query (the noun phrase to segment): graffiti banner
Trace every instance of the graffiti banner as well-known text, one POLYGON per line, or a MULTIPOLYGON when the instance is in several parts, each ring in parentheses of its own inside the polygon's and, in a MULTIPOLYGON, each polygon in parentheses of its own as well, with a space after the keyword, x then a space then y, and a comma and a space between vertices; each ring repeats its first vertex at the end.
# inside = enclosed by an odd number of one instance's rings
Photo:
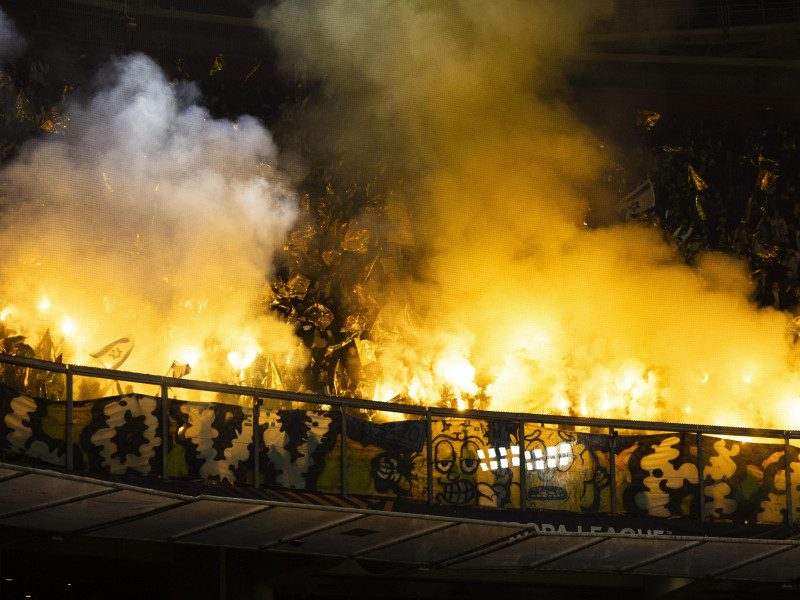
POLYGON ((66 466, 66 413, 64 403, 41 399, 35 399, 19 393, 4 383, 0 383, 0 451, 4 455, 21 456, 53 466, 66 466))
POLYGON ((610 447, 608 436, 580 433, 563 429, 548 428, 529 423, 525 427, 525 442, 526 490, 526 507, 579 512, 600 512, 609 513, 611 508, 609 455, 610 447))
MULTIPOLYGON (((344 491, 352 497, 393 498, 400 502, 463 509, 520 509, 590 515, 616 514, 627 519, 658 517, 699 522, 701 511, 705 523, 774 525, 800 521, 800 451, 790 445, 788 460, 783 440, 743 440, 703 435, 699 450, 695 433, 666 433, 611 436, 605 433, 578 432, 567 426, 550 426, 514 420, 435 416, 429 421, 397 413, 349 410, 343 423, 340 408, 323 405, 280 403, 259 409, 256 420, 251 400, 220 396, 208 402, 169 399, 165 408, 161 396, 131 393, 73 402, 72 448, 73 470, 103 475, 161 477, 165 451, 168 478, 233 485, 254 485, 274 489, 339 494, 344 491), (787 495, 787 461, 790 483, 787 495)), ((0 383, 0 455, 6 459, 64 468, 67 458, 66 402, 21 393, 6 383, 0 383)))
POLYGON ((619 511, 625 514, 640 516, 675 517, 695 517, 699 515, 697 451, 694 434, 669 434, 620 436, 615 439, 616 492, 619 511))
POLYGON ((520 506, 519 423, 510 421, 490 421, 465 418, 438 418, 433 420, 430 464, 432 472, 432 496, 435 503, 447 506, 477 506, 489 508, 514 508, 520 506))

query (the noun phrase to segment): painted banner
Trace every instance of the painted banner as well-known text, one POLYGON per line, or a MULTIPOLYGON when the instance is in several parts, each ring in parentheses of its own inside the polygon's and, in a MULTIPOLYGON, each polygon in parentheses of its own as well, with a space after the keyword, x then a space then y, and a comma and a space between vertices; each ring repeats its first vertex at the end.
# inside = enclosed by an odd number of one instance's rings
MULTIPOLYGON (((604 433, 578 432, 567 426, 545 426, 502 419, 483 420, 464 417, 432 417, 430 442, 427 421, 414 415, 349 409, 345 416, 347 494, 354 497, 390 498, 407 503, 426 504, 430 496, 437 506, 462 508, 529 509, 601 516, 612 512, 612 496, 620 516, 699 519, 701 481, 706 522, 778 524, 786 522, 787 500, 785 444, 702 436, 700 470, 696 434, 670 433, 610 436, 604 433)), ((167 408, 167 473, 170 478, 233 485, 254 485, 257 441, 259 485, 266 488, 342 494, 342 412, 334 406, 269 402, 259 410, 256 424, 252 407, 221 395, 214 403, 169 399, 167 408)), ((73 466, 76 471, 104 475, 162 477, 165 423, 161 396, 130 393, 73 402, 73 466)), ((22 394, 6 383, 0 383, 0 457, 11 461, 66 467, 66 403, 22 394)), ((800 451, 789 446, 792 522, 800 523, 800 451)))
POLYGON ((549 428, 529 423, 525 425, 525 452, 527 472, 526 507, 579 512, 611 513, 610 438, 605 435, 581 433, 564 429, 549 428))

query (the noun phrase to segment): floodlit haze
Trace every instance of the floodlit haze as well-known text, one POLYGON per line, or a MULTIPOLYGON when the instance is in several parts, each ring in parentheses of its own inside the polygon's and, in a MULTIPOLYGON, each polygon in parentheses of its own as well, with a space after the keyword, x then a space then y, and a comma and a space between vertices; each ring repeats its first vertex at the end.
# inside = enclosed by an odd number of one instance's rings
POLYGON ((749 301, 748 273, 735 259, 713 253, 702 258, 695 269, 687 267, 656 230, 630 224, 590 230, 582 224, 590 187, 599 178, 599 143, 563 102, 565 64, 580 47, 581 34, 597 19, 611 15, 606 2, 395 2, 387 0, 331 1, 309 3, 286 2, 260 14, 268 31, 278 39, 286 60, 324 76, 327 92, 337 100, 327 122, 336 132, 336 144, 357 154, 361 145, 381 148, 406 174, 401 211, 408 216, 408 235, 425 254, 418 271, 399 275, 397 285, 385 291, 383 320, 392 321, 388 297, 407 299, 417 319, 399 343, 384 342, 382 387, 386 397, 407 392, 416 378, 428 393, 413 392, 428 402, 444 383, 469 393, 477 383, 492 397, 491 408, 739 425, 742 413, 751 425, 798 426, 798 418, 791 409, 800 393, 800 381, 795 373, 796 352, 787 333, 787 315, 757 308, 749 301))
MULTIPOLYGON (((368 282, 382 309, 369 334, 378 347, 375 399, 387 400, 401 394, 423 404, 438 403, 449 393, 461 407, 473 403, 501 410, 739 425, 743 413, 751 426, 800 427, 800 377, 787 314, 754 307, 746 267, 730 256, 707 254, 689 268, 656 228, 633 224, 589 228, 583 223, 601 173, 600 143, 569 107, 566 71, 588 28, 613 14, 611 3, 594 1, 397 2, 388 0, 284 2, 258 13, 267 33, 277 42, 285 63, 311 73, 324 88, 288 127, 311 129, 320 156, 346 156, 368 172, 379 161, 388 197, 384 221, 366 213, 359 222, 413 248, 414 260, 377 288, 378 276, 368 282)), ((255 119, 216 120, 203 108, 195 85, 169 82, 151 58, 135 55, 114 60, 96 77, 93 90, 82 90, 62 109, 70 119, 67 129, 30 140, 2 171, 7 201, 0 223, 2 318, 36 341, 48 329, 64 341, 65 356, 87 360, 89 353, 123 336, 133 335, 137 348, 123 368, 163 375, 174 360, 191 364, 196 377, 227 381, 258 354, 271 358, 286 372, 309 358, 285 362, 298 343, 289 323, 264 310, 263 291, 274 272, 274 260, 298 214, 295 192, 274 166, 278 152, 270 133, 255 119)), ((19 48, 22 42, 0 12, 0 40, 5 48, 19 48)), ((300 148, 281 148, 296 157, 300 148)))

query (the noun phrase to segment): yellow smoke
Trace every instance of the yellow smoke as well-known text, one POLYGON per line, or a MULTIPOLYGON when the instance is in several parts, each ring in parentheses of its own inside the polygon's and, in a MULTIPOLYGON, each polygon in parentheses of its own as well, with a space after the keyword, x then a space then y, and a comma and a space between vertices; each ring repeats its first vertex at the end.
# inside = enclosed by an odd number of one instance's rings
POLYGON ((449 360, 468 360, 476 371, 474 380, 460 385, 479 384, 496 409, 740 425, 799 426, 796 405, 800 387, 795 371, 797 352, 787 333, 787 315, 753 307, 746 270, 735 259, 714 254, 703 257, 696 269, 688 268, 655 230, 628 224, 590 230, 582 224, 593 182, 599 180, 599 143, 561 99, 568 95, 564 75, 586 29, 611 13, 607 2, 514 1, 404 2, 377 0, 331 2, 286 3, 261 15, 288 59, 315 70, 336 102, 329 123, 337 129, 336 143, 356 155, 364 147, 379 148, 404 178, 403 192, 396 195, 418 249, 425 249, 419 268, 386 292, 382 322, 405 333, 399 342, 384 341, 380 359, 382 388, 422 397, 417 382, 433 390, 448 383, 447 370, 435 367, 449 360), (413 328, 401 316, 407 314, 399 297, 409 301, 416 317, 413 328))

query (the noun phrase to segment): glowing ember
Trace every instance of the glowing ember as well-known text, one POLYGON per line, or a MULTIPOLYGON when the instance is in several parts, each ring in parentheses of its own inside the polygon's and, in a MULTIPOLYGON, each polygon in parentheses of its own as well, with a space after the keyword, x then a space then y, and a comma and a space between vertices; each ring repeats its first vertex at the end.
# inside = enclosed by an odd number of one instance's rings
POLYGON ((397 391, 388 385, 382 385, 380 382, 376 385, 374 394, 372 400, 380 402, 388 402, 393 400, 398 397, 397 391))
POLYGON ((62 334, 65 336, 75 333, 76 327, 75 322, 67 316, 65 316, 62 321, 61 330, 62 334))
POLYGON ((243 352, 234 351, 227 354, 227 359, 234 368, 240 371, 250 366, 257 356, 257 352, 241 353, 243 352))
POLYGON ((478 391, 478 387, 474 382, 476 370, 464 356, 453 355, 439 359, 435 367, 435 372, 448 383, 458 390, 470 395, 475 395, 478 391))
POLYGON ((408 390, 409 397, 417 404, 426 404, 427 393, 418 376, 414 376, 408 390))
POLYGON ((800 428, 800 397, 795 396, 788 399, 787 402, 791 416, 791 426, 795 429, 800 428))
MULTIPOLYGON (((196 365, 200 359, 202 353, 199 349, 193 348, 185 349, 177 352, 176 355, 178 362, 191 365, 196 365)), ((229 360, 230 363, 230 357, 229 360)))

